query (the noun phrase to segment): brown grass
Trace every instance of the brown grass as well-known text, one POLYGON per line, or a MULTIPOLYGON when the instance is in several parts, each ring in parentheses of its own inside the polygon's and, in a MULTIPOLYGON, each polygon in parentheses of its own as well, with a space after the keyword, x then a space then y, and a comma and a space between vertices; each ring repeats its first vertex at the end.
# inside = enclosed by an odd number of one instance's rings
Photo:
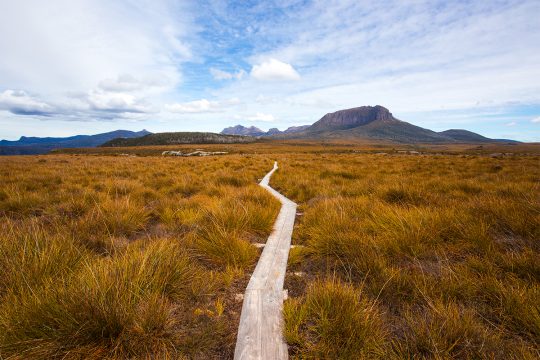
POLYGON ((278 161, 280 168, 270 183, 301 206, 293 241, 304 246, 291 250, 287 284, 291 298, 285 304, 285 334, 294 358, 460 358, 531 359, 539 357, 540 317, 539 297, 540 265, 540 171, 537 145, 495 145, 411 146, 388 144, 288 142, 239 145, 204 145, 207 150, 231 152, 228 156, 201 158, 165 158, 153 156, 164 150, 195 150, 199 145, 190 146, 68 150, 72 155, 0 157, 0 359, 84 358, 231 358, 241 309, 233 294, 243 291, 259 253, 250 243, 265 241, 280 205, 255 183, 278 161), (427 154, 418 156, 400 155, 399 150, 417 150, 427 154), (503 158, 489 158, 489 152, 515 153, 503 158))
POLYGON ((407 155, 325 154, 319 155, 281 155, 281 169, 272 180, 272 185, 300 204, 301 216, 294 234, 294 242, 305 246, 291 255, 290 270, 304 272, 300 286, 297 277, 289 277, 288 285, 297 288, 296 295, 285 304, 286 334, 293 356, 299 358, 314 358, 332 357, 331 353, 341 353, 340 358, 498 358, 537 358, 540 354, 540 303, 538 299, 540 288, 540 169, 538 156, 515 156, 499 159, 481 156, 468 157, 441 155, 411 156, 407 155), (351 335, 351 331, 374 319, 372 313, 379 314, 375 333, 380 334, 375 341, 367 334, 351 335), (352 298, 371 311, 350 310, 352 298), (346 287, 349 298, 336 293, 336 281, 346 287), (318 307, 313 308, 314 296, 317 300, 318 307), (333 328, 330 332, 319 322, 333 328))
POLYGON ((41 157, 17 157, 1 158, 0 223, 0 358, 128 358, 165 357, 216 358, 229 357, 233 350, 239 311, 233 299, 235 288, 243 289, 259 253, 251 242, 264 242, 270 231, 280 204, 255 184, 271 167, 273 162, 260 157, 234 155, 217 158, 151 158, 77 157, 56 155, 41 157))

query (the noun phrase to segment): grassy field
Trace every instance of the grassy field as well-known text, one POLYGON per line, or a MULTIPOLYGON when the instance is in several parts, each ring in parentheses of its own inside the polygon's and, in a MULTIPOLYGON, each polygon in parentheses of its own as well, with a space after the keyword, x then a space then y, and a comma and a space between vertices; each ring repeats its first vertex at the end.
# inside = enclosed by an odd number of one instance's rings
POLYGON ((271 181, 271 185, 299 204, 301 213, 292 242, 302 246, 292 249, 286 286, 291 297, 285 304, 286 338, 294 358, 435 358, 537 359, 540 352, 540 156, 513 156, 497 159, 484 156, 325 154, 296 156, 283 154, 279 159, 282 168, 271 181))
POLYGON ((292 242, 299 246, 291 250, 286 286, 290 293, 284 309, 286 338, 292 358, 330 358, 537 359, 540 355, 540 161, 536 145, 430 147, 365 144, 264 143, 250 144, 67 150, 65 154, 0 158, 0 359, 232 358, 241 304, 234 296, 243 292, 260 252, 252 242, 265 242, 279 209, 279 203, 255 183, 278 161, 280 166, 270 184, 300 206, 292 242), (193 151, 200 147, 210 151, 228 151, 228 155, 199 158, 154 157, 165 150, 193 151), (406 155, 398 151, 421 151, 426 155, 406 155), (491 152, 514 153, 503 157, 490 157, 491 152))
POLYGON ((243 144, 188 144, 127 147, 110 147, 62 149, 52 151, 57 154, 92 155, 125 156, 129 155, 140 156, 155 156, 169 150, 187 152, 191 152, 202 149, 209 151, 223 151, 233 154, 263 154, 271 156, 278 154, 339 154, 362 153, 373 153, 386 152, 392 154, 401 151, 415 151, 432 154, 442 153, 447 154, 489 155, 495 153, 510 153, 534 155, 540 153, 540 144, 534 143, 508 144, 495 143, 478 145, 470 144, 400 144, 357 140, 359 141, 334 140, 330 142, 303 140, 274 141, 262 138, 255 143, 243 144))
POLYGON ((237 155, 207 158, 145 158, 53 155, 55 156, 0 157, 0 354, 0 358, 40 359, 61 358, 183 358, 229 358, 233 352, 241 303, 234 300, 234 295, 243 290, 260 251, 250 242, 264 242, 270 232, 280 204, 255 184, 274 164, 269 160, 258 157, 237 155))

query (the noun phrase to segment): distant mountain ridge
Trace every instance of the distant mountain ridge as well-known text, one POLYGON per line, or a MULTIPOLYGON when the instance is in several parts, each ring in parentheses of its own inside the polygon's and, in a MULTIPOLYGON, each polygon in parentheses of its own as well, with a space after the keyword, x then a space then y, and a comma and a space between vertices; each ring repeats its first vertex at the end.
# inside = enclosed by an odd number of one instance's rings
POLYGON ((165 133, 160 133, 150 134, 142 137, 134 138, 117 138, 100 145, 102 147, 119 147, 142 146, 172 145, 181 144, 223 144, 246 143, 250 143, 256 141, 256 138, 250 136, 236 135, 220 134, 205 132, 167 132, 165 133))
POLYGON ((235 126, 227 127, 220 132, 220 134, 233 135, 241 135, 258 137, 263 136, 273 136, 283 134, 288 134, 300 132, 306 129, 312 125, 292 126, 283 131, 282 131, 277 128, 272 128, 265 132, 259 128, 254 126, 246 127, 242 125, 237 125, 235 126))
POLYGON ((259 128, 254 126, 247 127, 240 125, 235 125, 237 126, 233 126, 223 129, 220 133, 220 134, 227 135, 232 135, 257 136, 262 136, 266 134, 266 132, 265 132, 259 128))
POLYGON ((17 141, 0 140, 0 155, 13 155, 42 154, 58 148, 69 148, 107 146, 139 146, 183 144, 206 144, 215 143, 220 144, 249 143, 255 141, 259 138, 280 139, 339 140, 352 140, 359 139, 373 141, 386 141, 400 143, 431 143, 436 144, 469 143, 473 144, 482 143, 519 143, 518 141, 503 139, 491 139, 471 131, 460 129, 454 129, 438 132, 423 128, 395 118, 389 110, 382 106, 365 106, 328 113, 311 125, 295 126, 290 127, 283 131, 274 128, 264 131, 254 126, 247 127, 240 125, 225 128, 220 134, 195 132, 174 132, 153 134, 145 130, 136 132, 125 130, 118 130, 110 132, 92 135, 79 135, 68 137, 27 137, 23 136, 17 141))
MULTIPOLYGON (((308 139, 321 140, 344 139, 359 139, 394 142, 399 143, 478 143, 501 142, 517 142, 512 140, 498 139, 491 139, 467 130, 454 129, 438 132, 423 128, 395 118, 388 109, 379 105, 374 106, 365 106, 342 110, 327 114, 311 125, 299 127, 293 131, 287 131, 276 133, 270 131, 261 136, 267 136, 278 139, 308 139)), ((227 128, 229 132, 234 132, 233 129, 246 129, 240 125, 231 128, 227 128)))
POLYGON ((63 148, 96 147, 106 142, 116 138, 135 138, 151 134, 148 130, 142 130, 137 132, 126 130, 117 130, 93 135, 77 135, 69 137, 31 137, 21 136, 19 140, 14 141, 4 140, 0 140, 0 155, 15 155, 44 154, 54 149, 63 148))
POLYGON ((457 141, 466 142, 494 142, 492 141, 501 142, 518 142, 514 140, 504 139, 492 139, 470 131, 461 129, 448 129, 450 130, 443 131, 439 133, 445 136, 451 137, 453 139, 457 141))
POLYGON ((311 125, 303 125, 299 126, 293 126, 288 128, 284 131, 281 133, 288 134, 289 134, 301 132, 308 129, 311 125))

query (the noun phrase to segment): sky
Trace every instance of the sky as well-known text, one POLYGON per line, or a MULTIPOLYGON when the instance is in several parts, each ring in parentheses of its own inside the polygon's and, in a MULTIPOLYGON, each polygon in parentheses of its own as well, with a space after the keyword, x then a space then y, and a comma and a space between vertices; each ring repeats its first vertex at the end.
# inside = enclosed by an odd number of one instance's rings
POLYGON ((506 1, 440 1, 286 0, 282 1, 142 0, 0 0, 0 138, 14 140, 22 136, 64 136, 99 133, 118 129, 163 131, 221 131, 224 127, 240 124, 268 129, 310 124, 329 112, 365 105, 386 106, 396 118, 437 131, 461 127, 493 138, 509 138, 525 141, 540 141, 540 0, 506 1))

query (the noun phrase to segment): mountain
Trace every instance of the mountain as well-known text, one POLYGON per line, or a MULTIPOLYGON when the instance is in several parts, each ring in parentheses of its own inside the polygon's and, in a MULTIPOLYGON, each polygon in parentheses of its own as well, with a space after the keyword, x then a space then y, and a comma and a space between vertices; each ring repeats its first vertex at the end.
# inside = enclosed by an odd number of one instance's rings
POLYGON ((331 139, 349 139, 354 138, 389 141, 403 143, 451 143, 456 141, 451 138, 433 131, 396 119, 389 110, 381 106, 365 106, 343 110, 327 114, 318 121, 301 133, 297 134, 304 138, 331 139))
POLYGON ((312 125, 307 130, 311 132, 332 131, 349 129, 354 128, 371 123, 375 121, 383 121, 388 122, 395 120, 389 110, 381 106, 378 105, 374 107, 366 106, 339 111, 332 113, 328 113, 312 125))
POLYGON ((311 126, 312 125, 303 125, 301 126, 292 126, 283 131, 284 134, 288 134, 301 132, 305 130, 311 126))
POLYGON ((399 143, 465 143, 516 142, 511 140, 499 139, 491 139, 467 130, 458 130, 454 129, 438 132, 423 128, 395 118, 388 109, 379 105, 374 106, 365 106, 342 110, 327 114, 311 125, 291 127, 284 131, 274 128, 266 132, 254 127, 247 128, 241 125, 224 129, 221 133, 240 134, 250 133, 254 136, 263 136, 278 139, 310 139, 319 140, 348 139, 352 140, 356 139, 394 142, 399 143))
POLYGON ((283 134, 289 134, 299 132, 307 129, 311 125, 295 126, 290 127, 283 131, 281 131, 277 128, 271 128, 266 132, 254 126, 247 127, 240 125, 235 125, 237 126, 228 127, 222 130, 220 134, 235 135, 244 135, 258 137, 263 136, 273 136, 283 134))
POLYGON ((328 113, 312 125, 299 131, 289 134, 283 133, 273 138, 292 139, 315 139, 319 140, 340 139, 358 139, 395 142, 400 143, 468 143, 499 142, 507 140, 490 139, 478 134, 464 130, 449 130, 441 132, 437 132, 417 126, 395 118, 387 108, 378 105, 376 106, 365 106, 328 113))
POLYGON ((230 127, 226 128, 221 131, 221 134, 228 135, 232 135, 257 136, 262 136, 266 134, 264 131, 254 126, 247 127, 240 125, 230 127))
POLYGON ((111 140, 99 146, 102 147, 118 147, 141 146, 170 145, 181 144, 222 144, 245 143, 255 142, 256 138, 248 136, 220 134, 204 132, 170 132, 168 133, 161 133, 151 134, 137 138, 119 138, 111 140))
POLYGON ((269 136, 276 135, 282 133, 278 128, 272 128, 268 130, 265 134, 265 135, 269 136))
POLYGON ((91 135, 77 135, 69 137, 29 137, 23 136, 17 141, 0 140, 0 155, 15 155, 42 154, 46 153, 54 149, 63 148, 95 147, 116 138, 137 138, 151 133, 146 130, 135 132, 127 130, 118 130, 110 132, 91 135))

